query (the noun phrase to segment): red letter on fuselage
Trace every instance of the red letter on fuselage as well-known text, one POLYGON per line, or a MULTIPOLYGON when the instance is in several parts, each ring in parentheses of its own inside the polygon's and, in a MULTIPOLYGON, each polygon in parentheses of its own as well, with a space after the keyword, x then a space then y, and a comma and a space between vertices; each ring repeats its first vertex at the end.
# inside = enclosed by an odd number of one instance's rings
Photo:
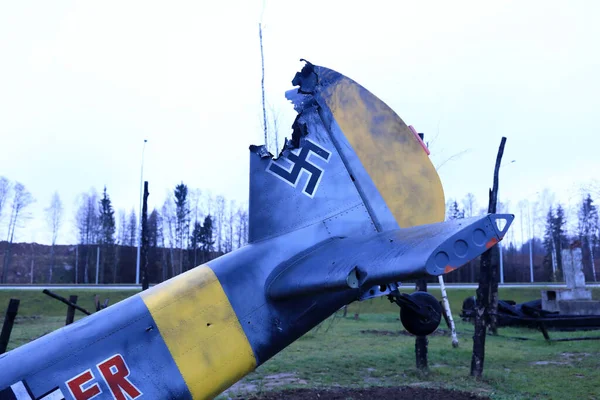
POLYGON ((85 389, 82 388, 83 385, 92 381, 95 378, 90 369, 88 369, 79 375, 66 382, 66 384, 73 397, 77 400, 88 400, 93 398, 102 393, 101 389, 97 383, 95 383, 91 386, 85 389))
POLYGON ((102 362, 97 366, 100 372, 116 400, 126 400, 135 399, 142 395, 141 391, 132 384, 127 378, 131 374, 123 358, 119 353, 102 362))

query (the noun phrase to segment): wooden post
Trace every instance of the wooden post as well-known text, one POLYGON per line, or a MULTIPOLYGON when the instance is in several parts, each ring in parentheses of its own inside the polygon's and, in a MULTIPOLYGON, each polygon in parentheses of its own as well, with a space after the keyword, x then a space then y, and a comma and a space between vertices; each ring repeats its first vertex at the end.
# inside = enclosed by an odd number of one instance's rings
POLYGON ((0 334, 0 354, 5 353, 7 348, 12 330, 14 323, 18 310, 20 300, 18 299, 11 298, 6 312, 2 330, 0 334))
MULTIPOLYGON (((425 336, 417 336, 415 342, 415 347, 416 365, 417 369, 426 372, 428 369, 428 338, 425 336)), ((416 283, 416 291, 420 291, 427 292, 427 281, 424 279, 419 279, 416 283)))
MULTIPOLYGON (((67 310, 66 325, 72 324, 74 320, 75 312, 76 308, 70 305, 69 305, 67 310)), ((69 302, 73 304, 77 303, 78 296, 76 295, 71 295, 69 298, 69 302)))
MULTIPOLYGON (((494 246, 482 254, 480 260, 480 272, 479 285, 476 292, 475 317, 473 343, 473 349, 471 367, 471 376, 479 378, 482 376, 485 356, 485 345, 487 325, 489 321, 491 310, 490 306, 493 297, 492 290, 492 251, 498 247, 494 246)), ((494 181, 493 188, 489 190, 489 196, 488 213, 496 213, 498 185, 498 175, 505 144, 507 138, 503 137, 498 151, 494 173, 494 181)), ((497 296, 497 282, 496 285, 496 292, 495 296, 497 296)))
POLYGON ((142 290, 146 290, 149 286, 148 275, 148 251, 149 243, 147 223, 147 199, 149 195, 148 188, 148 181, 144 181, 144 186, 143 203, 142 214, 141 244, 142 245, 141 252, 142 274, 142 290))
POLYGON ((501 246, 495 246, 490 250, 491 256, 490 292, 489 305, 489 310, 488 314, 489 318, 488 322, 489 326, 489 331, 491 335, 497 335, 497 321, 498 299, 499 263, 501 246))

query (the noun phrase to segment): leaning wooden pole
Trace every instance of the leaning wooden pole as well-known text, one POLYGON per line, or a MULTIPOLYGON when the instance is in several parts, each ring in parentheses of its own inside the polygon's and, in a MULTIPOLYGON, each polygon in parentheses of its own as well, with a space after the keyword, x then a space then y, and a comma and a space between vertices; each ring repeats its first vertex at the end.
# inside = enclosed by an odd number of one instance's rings
POLYGON ((459 347, 459 343, 455 326, 449 302, 443 277, 443 275, 439 275, 438 278, 442 295, 442 301, 445 312, 448 322, 448 324, 451 330, 451 334, 452 346, 455 348, 459 347))
MULTIPOLYGON (((498 249, 496 245, 481 255, 479 285, 476 294, 475 317, 473 343, 473 349, 471 367, 471 376, 480 378, 483 372, 485 353, 485 345, 487 325, 489 321, 491 300, 492 296, 491 292, 492 260, 492 249, 498 249)), ((496 213, 498 185, 498 176, 506 139, 507 138, 503 137, 498 151, 494 173, 494 182, 493 187, 489 192, 489 196, 488 213, 496 213)))
POLYGON ((18 299, 11 298, 6 312, 2 329, 0 333, 0 354, 5 353, 7 349, 15 319, 18 313, 19 303, 20 305, 20 300, 18 299))

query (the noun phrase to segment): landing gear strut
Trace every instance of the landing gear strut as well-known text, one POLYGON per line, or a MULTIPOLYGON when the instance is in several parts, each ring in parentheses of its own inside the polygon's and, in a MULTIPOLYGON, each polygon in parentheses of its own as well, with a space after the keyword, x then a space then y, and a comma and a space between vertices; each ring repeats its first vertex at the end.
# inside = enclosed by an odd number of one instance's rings
POLYGON ((418 291, 411 294, 400 293, 397 289, 388 295, 389 302, 394 302, 401 308, 400 313, 400 318, 403 325, 408 332, 417 336, 426 336, 434 332, 438 327, 441 321, 442 315, 442 309, 436 298, 427 292, 422 292, 418 291))

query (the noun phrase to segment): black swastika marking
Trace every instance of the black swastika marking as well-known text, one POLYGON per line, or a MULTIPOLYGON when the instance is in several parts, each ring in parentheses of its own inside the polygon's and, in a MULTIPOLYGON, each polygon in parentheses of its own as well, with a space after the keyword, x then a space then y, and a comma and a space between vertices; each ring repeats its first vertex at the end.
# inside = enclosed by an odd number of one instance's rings
POLYGON ((304 145, 300 150, 299 154, 289 153, 287 158, 292 164, 292 169, 288 170, 273 162, 269 164, 267 171, 275 175, 294 187, 296 187, 300 176, 303 170, 309 174, 309 178, 302 192, 312 198, 315 193, 324 171, 307 160, 311 153, 328 162, 331 155, 331 153, 313 142, 307 140, 304 145))

